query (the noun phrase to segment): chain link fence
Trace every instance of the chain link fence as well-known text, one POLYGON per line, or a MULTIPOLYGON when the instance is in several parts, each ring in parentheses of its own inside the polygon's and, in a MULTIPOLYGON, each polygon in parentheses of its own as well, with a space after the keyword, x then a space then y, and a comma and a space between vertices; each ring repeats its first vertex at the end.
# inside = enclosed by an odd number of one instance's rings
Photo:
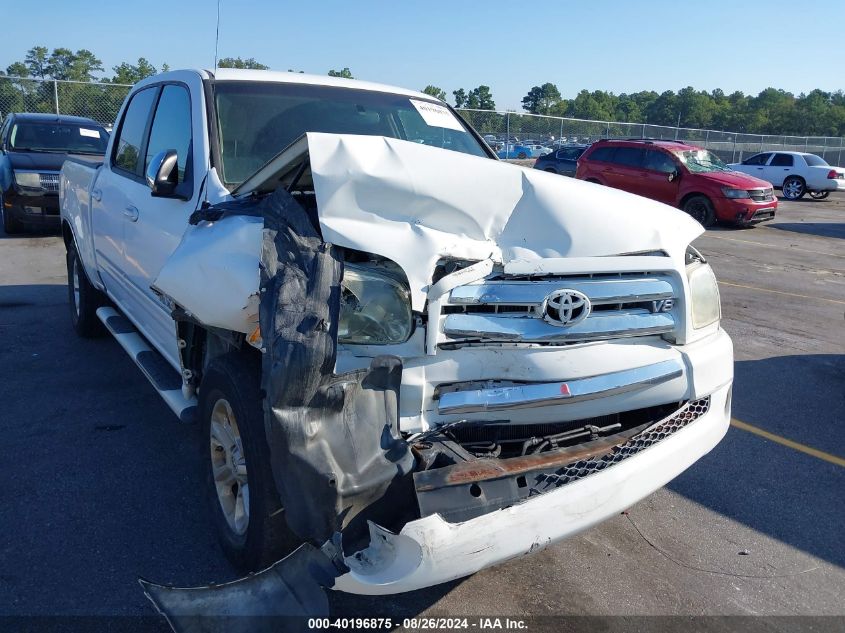
MULTIPOLYGON (((462 116, 493 144, 526 143, 553 148, 565 143, 589 143, 604 138, 643 138, 686 141, 707 148, 728 162, 738 162, 755 153, 766 150, 800 151, 817 154, 833 165, 841 165, 844 146, 842 137, 811 137, 760 135, 634 123, 597 121, 497 111, 460 109, 462 116)), ((17 112, 40 112, 81 116, 93 119, 106 126, 112 126, 119 109, 131 86, 122 84, 65 81, 0 76, 0 124, 7 114, 17 112)))
POLYGON ((0 124, 9 113, 28 112, 51 113, 80 116, 90 118, 106 126, 113 125, 119 109, 131 86, 122 84, 64 81, 0 76, 0 124))
POLYGON ((635 123, 596 121, 499 111, 460 109, 461 115, 493 145, 516 144, 540 145, 552 149, 566 143, 590 143, 600 139, 641 138, 682 141, 700 146, 708 149, 727 162, 739 162, 753 154, 763 151, 796 151, 813 153, 823 157, 830 165, 841 165, 845 146, 841 137, 826 137, 761 135, 635 123))

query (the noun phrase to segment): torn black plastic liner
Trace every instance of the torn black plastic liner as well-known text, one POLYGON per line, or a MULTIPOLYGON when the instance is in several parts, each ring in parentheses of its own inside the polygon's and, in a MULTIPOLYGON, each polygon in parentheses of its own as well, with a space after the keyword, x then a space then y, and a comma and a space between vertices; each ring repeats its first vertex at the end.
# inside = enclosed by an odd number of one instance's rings
POLYGON ((265 221, 261 266, 259 318, 264 348, 262 378, 265 395, 265 423, 275 482, 280 493, 289 527, 301 538, 320 544, 342 531, 344 546, 351 546, 367 536, 366 519, 392 525, 404 505, 412 505, 414 497, 410 475, 415 460, 398 431, 398 404, 402 367, 400 359, 387 356, 375 357, 369 369, 334 375, 343 268, 340 249, 322 241, 315 221, 291 195, 280 189, 260 201, 257 208, 265 221))
POLYGON ((310 630, 306 618, 326 616, 329 611, 325 588, 332 587, 339 572, 329 557, 323 551, 305 543, 288 556, 267 569, 230 583, 194 588, 180 588, 161 586, 142 579, 140 582, 146 595, 165 618, 176 633, 254 633, 310 630))

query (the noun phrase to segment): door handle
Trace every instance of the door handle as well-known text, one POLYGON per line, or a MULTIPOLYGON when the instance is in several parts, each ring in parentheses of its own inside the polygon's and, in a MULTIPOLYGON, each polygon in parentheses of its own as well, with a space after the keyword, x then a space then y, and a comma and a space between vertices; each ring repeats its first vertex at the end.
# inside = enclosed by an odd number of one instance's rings
POLYGON ((94 200, 98 202, 101 201, 102 197, 102 193, 100 189, 94 189, 91 191, 91 195, 94 200))
POLYGON ((134 206, 129 205, 125 208, 123 212, 124 216, 131 222, 137 222, 139 215, 139 210, 134 206))

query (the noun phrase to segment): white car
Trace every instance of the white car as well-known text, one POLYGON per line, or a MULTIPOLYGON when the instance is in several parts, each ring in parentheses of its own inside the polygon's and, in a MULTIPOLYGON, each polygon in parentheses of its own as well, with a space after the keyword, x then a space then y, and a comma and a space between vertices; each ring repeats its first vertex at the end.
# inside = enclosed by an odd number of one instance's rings
POLYGON ((528 148, 531 152, 530 157, 535 158, 539 157, 543 155, 551 153, 553 149, 540 144, 525 144, 524 147, 528 148))
POLYGON ((814 198, 821 199, 827 197, 830 191, 845 190, 845 169, 830 166, 823 158, 808 152, 760 152, 742 162, 728 165, 733 169, 768 181, 776 188, 782 189, 784 197, 789 200, 798 200, 808 193, 814 198))

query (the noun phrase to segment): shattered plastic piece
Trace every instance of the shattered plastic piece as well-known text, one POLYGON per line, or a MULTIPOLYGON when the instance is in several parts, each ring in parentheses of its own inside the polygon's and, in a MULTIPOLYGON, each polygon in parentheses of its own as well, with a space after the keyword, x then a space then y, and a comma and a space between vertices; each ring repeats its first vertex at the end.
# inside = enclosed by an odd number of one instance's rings
POLYGON ((186 588, 167 587, 139 579, 146 595, 176 633, 266 633, 282 631, 308 631, 307 617, 326 617, 329 613, 328 600, 325 590, 334 586, 335 579, 343 573, 321 549, 305 543, 285 558, 264 570, 233 582, 204 587, 186 588))

